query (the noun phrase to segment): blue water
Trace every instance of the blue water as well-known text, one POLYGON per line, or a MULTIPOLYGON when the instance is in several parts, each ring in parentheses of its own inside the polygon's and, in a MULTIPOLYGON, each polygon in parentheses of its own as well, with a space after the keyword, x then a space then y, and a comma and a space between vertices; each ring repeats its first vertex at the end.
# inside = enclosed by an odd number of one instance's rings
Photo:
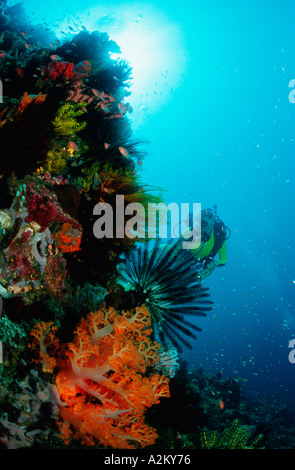
POLYGON ((231 230, 232 235, 228 242, 228 265, 214 272, 207 282, 215 307, 206 318, 202 318, 197 322, 202 329, 191 353, 184 352, 189 365, 215 373, 221 371, 225 377, 235 377, 246 395, 265 397, 287 403, 292 399, 295 386, 295 365, 288 361, 288 341, 295 336, 295 320, 294 297, 295 290, 294 247, 295 226, 293 209, 294 205, 295 105, 289 101, 289 81, 295 78, 295 43, 294 28, 295 6, 293 1, 243 2, 198 0, 137 2, 76 0, 43 2, 26 0, 24 4, 35 20, 45 21, 58 32, 74 21, 92 30, 99 29, 106 32, 122 46, 122 56, 129 60, 134 69, 131 100, 134 110, 132 118, 135 139, 146 141, 141 147, 147 154, 140 172, 143 182, 164 188, 165 202, 200 202, 203 208, 217 205, 219 216, 231 230))

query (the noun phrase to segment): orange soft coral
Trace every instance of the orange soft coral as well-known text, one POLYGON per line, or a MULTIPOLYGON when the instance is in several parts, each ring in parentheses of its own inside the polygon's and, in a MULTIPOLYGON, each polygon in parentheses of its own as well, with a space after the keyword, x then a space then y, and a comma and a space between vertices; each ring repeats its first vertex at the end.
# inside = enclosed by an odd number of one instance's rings
POLYGON ((59 248, 63 253, 69 253, 74 252, 80 250, 81 241, 82 237, 82 231, 76 229, 69 223, 63 223, 61 230, 56 234, 52 234, 52 238, 56 241, 59 248))
POLYGON ((39 349, 39 360, 42 364, 42 368, 43 372, 47 372, 52 373, 56 364, 56 359, 53 354, 53 348, 55 352, 59 345, 59 343, 56 338, 55 335, 57 328, 52 322, 41 322, 36 323, 30 334, 35 338, 30 346, 33 349, 39 349))
POLYGON ((169 397, 168 379, 158 374, 145 375, 146 368, 157 360, 159 345, 149 339, 150 315, 144 306, 129 312, 118 313, 112 308, 90 314, 78 324, 74 341, 67 346, 68 359, 56 377, 56 382, 62 401, 68 404, 60 410, 62 421, 60 427, 61 435, 67 443, 72 436, 81 438, 84 443, 89 444, 97 443, 116 448, 128 448, 143 447, 153 444, 157 436, 156 431, 144 422, 144 413, 147 408, 159 402, 160 397, 169 397))
POLYGON ((16 107, 16 112, 22 112, 28 105, 32 103, 37 104, 43 103, 45 100, 47 96, 46 94, 42 94, 41 92, 37 95, 30 95, 26 92, 25 92, 21 99, 19 104, 17 108, 16 107))

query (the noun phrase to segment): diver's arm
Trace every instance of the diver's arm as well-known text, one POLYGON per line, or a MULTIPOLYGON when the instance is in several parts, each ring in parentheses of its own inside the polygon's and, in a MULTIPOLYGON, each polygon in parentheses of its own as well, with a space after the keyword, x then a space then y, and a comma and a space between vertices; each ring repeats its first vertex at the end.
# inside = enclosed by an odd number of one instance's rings
POLYGON ((201 271, 198 273, 198 277, 200 282, 202 281, 206 278, 211 275, 211 274, 214 270, 216 267, 216 263, 213 259, 207 264, 206 262, 206 267, 201 271))
POLYGON ((218 262, 213 259, 214 258, 210 258, 204 262, 204 270, 200 271, 198 276, 201 283, 204 279, 211 275, 211 274, 217 266, 218 267, 224 266, 227 262, 227 251, 226 242, 224 242, 222 246, 218 252, 219 258, 218 262))

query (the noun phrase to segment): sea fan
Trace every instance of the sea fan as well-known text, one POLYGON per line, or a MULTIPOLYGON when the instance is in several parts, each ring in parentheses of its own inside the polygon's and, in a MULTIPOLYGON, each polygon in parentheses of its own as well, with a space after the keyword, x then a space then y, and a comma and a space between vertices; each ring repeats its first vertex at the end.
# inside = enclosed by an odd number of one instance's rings
POLYGON ((201 287, 198 275, 201 266, 188 250, 183 250, 179 240, 171 239, 165 244, 161 241, 149 242, 135 249, 125 257, 118 267, 121 280, 126 289, 132 290, 138 305, 145 304, 151 315, 155 337, 158 336, 161 343, 166 344, 168 339, 178 350, 182 350, 179 343, 183 343, 191 350, 191 343, 184 337, 197 338, 192 331, 202 331, 199 327, 185 319, 185 315, 205 316, 207 311, 211 310, 212 301, 208 300, 208 288, 201 287))

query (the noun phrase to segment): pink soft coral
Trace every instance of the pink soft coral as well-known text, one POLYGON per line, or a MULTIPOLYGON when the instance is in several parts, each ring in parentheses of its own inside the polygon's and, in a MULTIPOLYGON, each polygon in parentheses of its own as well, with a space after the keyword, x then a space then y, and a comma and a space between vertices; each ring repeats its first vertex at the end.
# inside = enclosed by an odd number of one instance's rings
POLYGON ((92 313, 78 325, 75 338, 67 347, 68 357, 55 379, 62 401, 68 404, 60 410, 62 421, 60 425, 61 437, 68 443, 71 436, 80 437, 86 445, 97 443, 116 448, 129 448, 142 447, 153 444, 157 436, 156 431, 144 422, 144 413, 146 408, 159 402, 160 397, 169 397, 168 378, 155 373, 145 376, 146 368, 157 361, 159 345, 149 340, 150 315, 144 306, 133 311, 119 314, 112 308, 92 313))

